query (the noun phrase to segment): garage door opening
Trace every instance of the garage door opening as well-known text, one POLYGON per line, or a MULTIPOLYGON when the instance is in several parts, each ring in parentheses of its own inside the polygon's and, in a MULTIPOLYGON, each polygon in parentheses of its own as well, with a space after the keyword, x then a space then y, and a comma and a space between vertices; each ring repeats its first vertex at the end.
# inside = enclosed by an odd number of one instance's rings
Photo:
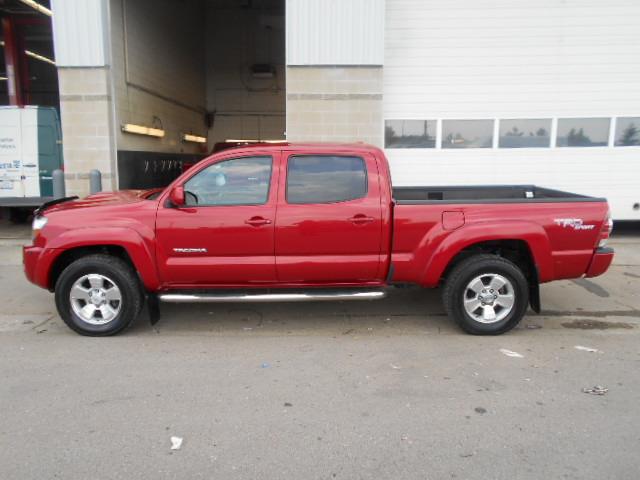
POLYGON ((165 185, 182 172, 185 166, 204 158, 221 142, 243 140, 283 140, 285 127, 285 0, 111 0, 110 6, 113 72, 117 122, 119 127, 117 139, 119 188, 146 188, 165 185), (141 131, 138 127, 153 129, 141 131))

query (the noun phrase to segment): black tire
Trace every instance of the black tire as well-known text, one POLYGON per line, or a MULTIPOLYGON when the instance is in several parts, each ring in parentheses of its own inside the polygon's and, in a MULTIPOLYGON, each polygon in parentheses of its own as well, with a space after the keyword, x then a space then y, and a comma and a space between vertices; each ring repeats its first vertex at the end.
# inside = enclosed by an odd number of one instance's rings
POLYGON ((119 258, 104 254, 95 254, 80 258, 66 267, 57 280, 55 286, 55 301, 59 315, 70 328, 81 335, 92 336, 108 336, 117 334, 127 328, 139 315, 143 306, 143 292, 135 271, 128 263, 119 258), (82 277, 91 274, 98 274, 108 278, 120 290, 121 298, 120 309, 113 319, 102 325, 95 325, 84 320, 73 311, 70 298, 71 289, 76 281, 82 277))
POLYGON ((443 303, 447 313, 465 332, 476 335, 498 335, 509 331, 519 323, 527 311, 529 299, 529 289, 527 280, 519 267, 510 261, 499 256, 487 254, 478 254, 464 260, 454 267, 446 279, 443 291, 443 303), (490 323, 483 323, 477 320, 466 311, 464 304, 467 293, 467 287, 473 279, 484 274, 497 274, 509 280, 513 289, 514 303, 510 311, 503 319, 490 323))

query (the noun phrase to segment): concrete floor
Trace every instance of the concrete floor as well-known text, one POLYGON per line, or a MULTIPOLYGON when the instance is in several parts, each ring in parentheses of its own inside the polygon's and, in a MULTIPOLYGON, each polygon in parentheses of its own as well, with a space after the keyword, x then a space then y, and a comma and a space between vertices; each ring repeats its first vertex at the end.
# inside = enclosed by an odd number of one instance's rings
POLYGON ((624 236, 612 242, 618 253, 610 273, 598 279, 559 282, 543 286, 544 315, 528 315, 518 329, 501 337, 474 337, 463 334, 443 315, 438 292, 397 288, 387 300, 367 303, 163 306, 163 318, 154 329, 143 319, 124 335, 103 339, 84 338, 68 330, 55 313, 52 295, 27 283, 22 274, 18 235, 0 237, 0 477, 9 479, 48 478, 227 478, 357 478, 484 479, 597 478, 636 479, 640 470, 640 294, 640 236, 624 236), (610 389, 602 397, 581 392, 597 384, 610 389), (184 438, 181 450, 170 451, 171 435, 184 438), (518 352, 523 358, 506 356, 501 349, 518 352), (595 348, 597 352, 578 350, 576 346, 595 348))

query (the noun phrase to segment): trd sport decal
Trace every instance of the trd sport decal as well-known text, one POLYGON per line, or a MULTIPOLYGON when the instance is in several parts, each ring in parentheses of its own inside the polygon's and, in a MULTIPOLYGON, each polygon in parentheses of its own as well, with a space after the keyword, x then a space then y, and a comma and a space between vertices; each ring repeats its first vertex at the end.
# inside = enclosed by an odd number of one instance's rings
POLYGON ((553 221, 558 225, 564 228, 572 228, 575 230, 591 230, 595 228, 595 225, 591 224, 584 225, 583 219, 577 218, 558 218, 553 221))

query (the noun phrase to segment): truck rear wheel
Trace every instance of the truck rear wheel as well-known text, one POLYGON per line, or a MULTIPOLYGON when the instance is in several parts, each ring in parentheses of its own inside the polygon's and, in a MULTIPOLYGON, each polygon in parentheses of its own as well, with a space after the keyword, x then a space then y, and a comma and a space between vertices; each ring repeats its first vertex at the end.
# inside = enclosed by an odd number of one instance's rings
POLYGON ((128 327, 139 315, 143 305, 143 294, 135 272, 131 266, 119 258, 101 254, 97 254, 80 258, 67 266, 58 279, 55 286, 55 301, 60 316, 69 327, 80 334, 90 336, 107 336, 116 334, 128 327))
POLYGON ((529 289, 527 280, 518 266, 508 260, 496 255, 480 254, 466 259, 456 265, 446 279, 443 292, 443 303, 448 315, 459 324, 462 329, 468 333, 478 335, 497 335, 507 332, 518 324, 525 314, 528 306, 529 289))

